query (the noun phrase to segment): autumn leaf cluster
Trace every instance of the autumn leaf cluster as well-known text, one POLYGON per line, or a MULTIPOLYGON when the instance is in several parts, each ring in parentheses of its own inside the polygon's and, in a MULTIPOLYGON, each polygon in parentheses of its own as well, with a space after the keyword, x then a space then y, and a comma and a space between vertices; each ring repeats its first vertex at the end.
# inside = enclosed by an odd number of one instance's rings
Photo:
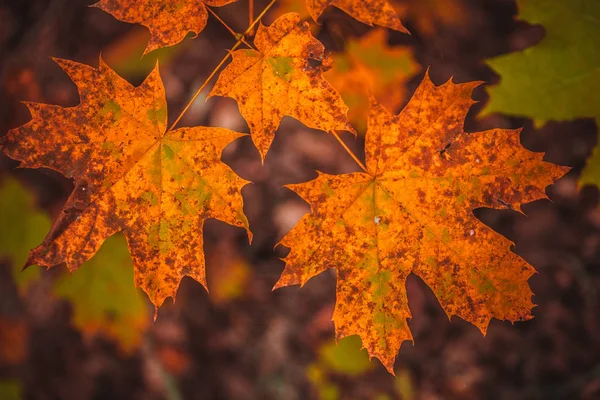
MULTIPOLYGON (((347 54, 332 58, 298 13, 283 13, 268 27, 259 22, 263 12, 238 39, 219 67, 225 65, 209 95, 234 98, 263 161, 284 115, 289 116, 310 127, 336 137, 348 152, 337 131, 361 132, 365 129, 365 161, 351 153, 362 171, 343 175, 319 174, 316 179, 287 186, 310 204, 311 209, 280 242, 291 250, 284 260, 285 268, 275 288, 306 283, 312 277, 332 267, 337 272, 336 305, 333 317, 337 338, 358 334, 370 356, 378 357, 390 372, 402 341, 413 339, 407 321, 411 316, 404 282, 414 272, 431 287, 448 316, 458 315, 485 332, 491 318, 514 321, 531 318, 532 294, 527 282, 535 269, 510 250, 511 242, 482 223, 472 213, 479 207, 520 209, 522 204, 546 197, 544 189, 569 170, 543 161, 541 156, 520 146, 520 130, 495 129, 472 133, 463 132, 464 119, 473 102, 470 94, 481 82, 433 84, 427 73, 405 108, 397 115, 384 108, 396 109, 406 97, 398 88, 418 70, 406 48, 389 49, 384 28, 407 33, 392 4, 385 0, 305 0, 306 13, 316 22, 329 5, 366 24, 380 26, 359 40, 349 42, 347 54)), ((100 59, 97 67, 59 59, 55 60, 79 88, 80 104, 72 107, 27 102, 32 121, 11 131, 1 140, 4 152, 28 168, 51 168, 74 180, 76 187, 43 243, 31 251, 26 264, 50 267, 63 263, 73 272, 94 255, 106 239, 122 231, 132 259, 135 285, 143 289, 156 307, 175 295, 182 277, 190 276, 207 288, 202 225, 212 217, 251 232, 244 211, 243 188, 248 183, 221 160, 222 149, 245 134, 223 128, 202 126, 175 128, 181 116, 168 127, 166 96, 158 64, 140 86, 134 87, 100 59)), ((122 21, 144 25, 151 31, 146 53, 184 40, 188 32, 201 33, 215 7, 226 6, 235 0, 138 1, 102 0, 94 6, 122 21)))

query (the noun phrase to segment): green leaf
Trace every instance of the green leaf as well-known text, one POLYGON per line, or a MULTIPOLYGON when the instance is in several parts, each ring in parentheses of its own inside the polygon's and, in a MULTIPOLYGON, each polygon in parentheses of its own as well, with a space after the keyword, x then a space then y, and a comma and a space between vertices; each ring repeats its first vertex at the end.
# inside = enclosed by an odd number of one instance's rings
MULTIPOLYGON (((596 118, 597 124, 600 119, 600 45, 598 41, 600 34, 600 0, 517 0, 520 18, 532 24, 542 24, 547 34, 540 43, 523 51, 500 56, 486 61, 501 77, 500 83, 488 89, 490 100, 482 114, 498 112, 510 115, 525 116, 533 119, 538 126, 550 120, 562 121, 585 117, 596 118)), ((581 176, 580 183, 600 185, 600 149, 596 148, 581 176)))
POLYGON ((500 56, 486 61, 501 77, 501 83, 489 89, 490 99, 484 113, 500 112, 506 114, 524 116, 543 121, 554 120, 569 120, 581 117, 596 117, 600 115, 600 54, 598 40, 600 36, 600 2, 595 0, 517 0, 520 12, 519 17, 532 24, 542 24, 546 31, 546 36, 540 43, 523 51, 500 56))
POLYGON ((65 274, 57 282, 54 289, 56 295, 71 301, 73 308, 73 316, 75 325, 84 332, 91 335, 101 333, 117 339, 122 348, 127 351, 131 350, 137 347, 141 341, 146 327, 149 322, 149 310, 141 294, 134 286, 133 266, 125 238, 121 233, 107 239, 95 256, 71 274, 65 274))
POLYGON ((23 398, 22 389, 21 383, 17 381, 13 380, 0 380, 0 399, 5 400, 20 400, 23 398))
MULTIPOLYGON (((600 136, 595 147, 591 155, 588 159, 586 166, 582 172, 579 181, 580 185, 584 185, 589 184, 599 186, 600 188, 600 136)), ((596 124, 597 130, 600 126, 600 116, 596 120, 596 124)))
POLYGON ((25 263, 30 250, 42 242, 51 225, 49 218, 35 208, 33 196, 14 179, 5 179, 0 185, 0 258, 8 259, 13 267, 13 276, 18 286, 24 290, 28 284, 39 278, 39 268, 31 267, 21 272, 21 269, 25 263))
POLYGON ((362 374, 375 366, 371 363, 366 349, 362 349, 362 343, 359 335, 352 335, 338 340, 337 344, 333 342, 324 346, 320 350, 320 357, 324 365, 333 372, 345 374, 351 376, 356 376, 362 374))

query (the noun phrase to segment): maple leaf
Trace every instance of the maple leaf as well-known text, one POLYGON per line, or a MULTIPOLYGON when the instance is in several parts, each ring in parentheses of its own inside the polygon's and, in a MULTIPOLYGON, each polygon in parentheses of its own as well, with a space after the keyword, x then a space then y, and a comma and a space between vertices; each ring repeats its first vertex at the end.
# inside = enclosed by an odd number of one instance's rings
POLYGON ((157 66, 139 87, 134 87, 115 73, 101 59, 99 69, 66 60, 56 60, 79 88, 80 102, 79 106, 66 108, 54 105, 27 103, 33 118, 29 123, 11 131, 2 139, 4 150, 10 157, 22 161, 21 167, 35 168, 44 167, 54 169, 75 180, 75 188, 62 213, 44 242, 31 252, 27 263, 50 267, 65 262, 72 272, 96 252, 105 239, 122 230, 126 237, 133 260, 136 285, 141 287, 158 308, 166 297, 174 296, 180 281, 184 275, 190 276, 206 286, 202 228, 206 218, 215 218, 236 226, 247 227, 240 190, 247 182, 238 177, 229 167, 220 161, 220 153, 226 145, 243 134, 220 128, 196 127, 166 131, 167 111, 164 89, 157 66))
POLYGON ((206 6, 213 6, 220 7, 238 0, 183 0, 173 1, 137 0, 133 2, 129 0, 101 0, 93 5, 109 13, 121 21, 143 25, 149 28, 151 34, 149 42, 144 54, 162 47, 172 46, 182 41, 189 31, 197 34, 203 30, 206 25, 208 16, 206 6))
MULTIPOLYGON (((499 56, 486 61, 501 77, 500 83, 487 89, 491 99, 484 110, 484 114, 496 112, 512 115, 531 117, 538 125, 551 120, 563 121, 583 117, 596 118, 596 125, 600 127, 600 53, 598 49, 598 39, 600 32, 600 2, 596 1, 577 0, 566 2, 547 0, 526 1, 520 0, 518 4, 520 18, 532 24, 543 24, 547 35, 538 44, 519 52, 499 56)), ((592 183, 600 186, 600 149, 596 149, 579 179, 581 183, 592 183)))
POLYGON ((289 13, 280 17, 268 27, 261 24, 255 38, 255 44, 258 50, 246 49, 233 52, 233 60, 222 72, 209 96, 227 96, 236 100, 241 113, 248 123, 253 140, 263 160, 273 140, 274 135, 284 115, 293 117, 309 127, 326 131, 343 130, 354 131, 346 117, 348 109, 337 92, 322 76, 323 69, 331 61, 325 56, 324 47, 310 32, 308 23, 300 21, 299 14, 289 13), (313 66, 309 60, 317 62, 318 66, 313 66))
POLYGON ((579 117, 594 117, 600 115, 598 106, 600 100, 600 58, 597 39, 600 34, 600 2, 581 0, 569 2, 558 2, 553 0, 518 1, 520 13, 519 17, 533 24, 542 24, 546 30, 546 35, 539 44, 519 52, 499 56, 486 61, 501 77, 500 83, 487 89, 491 98, 483 113, 500 112, 513 115, 527 116, 539 121, 558 120, 569 120, 579 117))
POLYGON ((463 133, 463 121, 472 103, 471 92, 480 82, 457 84, 450 82, 436 88, 427 75, 408 104, 398 116, 390 114, 372 99, 365 147, 367 172, 338 175, 320 174, 314 181, 288 186, 310 204, 311 210, 280 242, 292 250, 285 259, 286 266, 275 288, 303 283, 330 267, 337 270, 337 299, 333 317, 337 339, 358 333, 370 355, 379 358, 390 373, 402 341, 413 339, 406 320, 411 317, 404 283, 410 273, 418 275, 434 292, 448 316, 456 315, 475 325, 484 333, 492 317, 514 321, 531 318, 531 291, 526 281, 534 272, 533 267, 509 250, 512 243, 486 226, 473 215, 473 210, 480 207, 500 208, 505 203, 518 210, 523 203, 546 197, 543 189, 569 169, 541 161, 543 155, 532 153, 520 146, 519 131, 498 129, 474 133, 463 133))
POLYGON ((357 20, 371 26, 376 25, 407 33, 409 33, 407 29, 403 26, 395 11, 393 6, 386 0, 306 0, 306 6, 315 23, 328 6, 334 6, 342 10, 357 20))
POLYGON ((332 69, 326 72, 324 76, 338 91, 350 109, 349 118, 359 131, 364 132, 368 115, 369 99, 370 93, 386 108, 392 110, 396 109, 405 101, 407 94, 405 83, 421 68, 416 62, 409 47, 399 46, 389 47, 387 43, 387 31, 383 29, 375 29, 359 39, 349 41, 344 53, 334 56, 334 61, 332 69))

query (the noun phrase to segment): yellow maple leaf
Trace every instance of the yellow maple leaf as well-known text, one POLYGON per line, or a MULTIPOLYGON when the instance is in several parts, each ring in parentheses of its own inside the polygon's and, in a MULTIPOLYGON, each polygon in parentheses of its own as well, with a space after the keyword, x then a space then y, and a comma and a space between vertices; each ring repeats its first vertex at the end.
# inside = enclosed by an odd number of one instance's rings
POLYGON ((258 50, 248 49, 234 51, 232 62, 223 70, 209 96, 227 96, 236 100, 241 113, 248 123, 253 140, 263 160, 273 140, 274 135, 284 115, 293 117, 309 127, 326 131, 343 130, 354 132, 346 116, 348 109, 337 92, 322 76, 323 70, 328 67, 330 61, 325 55, 324 47, 310 32, 308 23, 300 21, 299 14, 289 13, 280 17, 268 27, 261 24, 256 34, 255 43, 258 50), (313 66, 309 60, 315 61, 319 65, 313 66))
POLYGON ((244 134, 221 128, 197 127, 166 130, 167 110, 164 89, 157 66, 139 87, 134 87, 115 73, 101 59, 99 69, 66 60, 55 60, 79 87, 80 105, 67 108, 55 105, 27 103, 33 118, 30 122, 9 132, 2 140, 3 149, 10 157, 22 161, 21 167, 36 168, 51 168, 75 180, 75 188, 58 219, 43 243, 31 252, 27 263, 50 267, 66 261, 71 272, 94 255, 105 239, 120 231, 124 232, 133 261, 135 283, 143 289, 158 308, 168 296, 174 296, 182 276, 190 276, 206 286, 202 228, 206 218, 214 218, 248 229, 240 190, 247 182, 237 176, 220 158, 223 147, 244 134))
POLYGON ((223 6, 238 0, 189 0, 167 1, 145 0, 101 0, 93 5, 111 14, 117 19, 130 23, 136 23, 146 26, 150 30, 151 36, 144 54, 162 47, 171 46, 181 42, 190 31, 197 34, 203 30, 206 25, 208 17, 206 6, 223 6))
POLYGON ((337 338, 358 334, 370 355, 378 358, 392 374, 394 361, 402 341, 413 339, 406 320, 411 317, 404 283, 410 273, 416 274, 431 287, 448 316, 456 315, 475 325, 485 334, 490 318, 514 321, 531 318, 531 291, 526 280, 534 273, 533 267, 509 250, 512 242, 492 230, 475 217, 472 211, 480 207, 500 208, 505 203, 518 210, 522 204, 545 197, 544 188, 569 170, 543 161, 542 155, 531 152, 520 146, 519 131, 498 129, 473 133, 463 133, 463 121, 472 103, 471 92, 479 83, 454 84, 450 82, 436 88, 427 75, 408 104, 398 116, 391 114, 372 100, 365 146, 367 172, 338 175, 319 174, 317 180, 289 186, 311 205, 311 211, 280 242, 292 250, 285 259, 286 266, 275 288, 303 283, 328 268, 337 268, 337 299, 333 317, 337 338))

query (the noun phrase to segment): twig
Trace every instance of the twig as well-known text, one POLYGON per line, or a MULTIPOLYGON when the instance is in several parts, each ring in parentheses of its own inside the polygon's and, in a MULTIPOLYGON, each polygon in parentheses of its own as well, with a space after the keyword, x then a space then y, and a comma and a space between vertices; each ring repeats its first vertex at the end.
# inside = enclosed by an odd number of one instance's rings
POLYGON ((275 4, 277 0, 272 0, 265 8, 256 19, 240 37, 238 34, 239 37, 237 41, 228 53, 214 69, 194 95, 167 131, 168 132, 174 129, 175 127, 180 121, 184 115, 189 109, 205 87, 216 74, 219 70, 231 56, 232 52, 238 48, 242 44, 244 40, 244 36, 253 29, 256 25, 271 7, 275 4))
POLYGON ((330 132, 338 141, 346 151, 361 168, 365 173, 369 173, 366 166, 364 165, 352 151, 343 141, 339 135, 338 136, 337 132, 332 130, 330 132))
POLYGON ((236 32, 225 22, 209 7, 207 7, 208 11, 230 32, 233 36, 235 38, 242 41, 242 43, 251 48, 255 47, 246 42, 244 34, 240 34, 236 32))
POLYGON ((249 25, 252 25, 254 21, 253 19, 254 9, 254 0, 249 0, 249 25))

